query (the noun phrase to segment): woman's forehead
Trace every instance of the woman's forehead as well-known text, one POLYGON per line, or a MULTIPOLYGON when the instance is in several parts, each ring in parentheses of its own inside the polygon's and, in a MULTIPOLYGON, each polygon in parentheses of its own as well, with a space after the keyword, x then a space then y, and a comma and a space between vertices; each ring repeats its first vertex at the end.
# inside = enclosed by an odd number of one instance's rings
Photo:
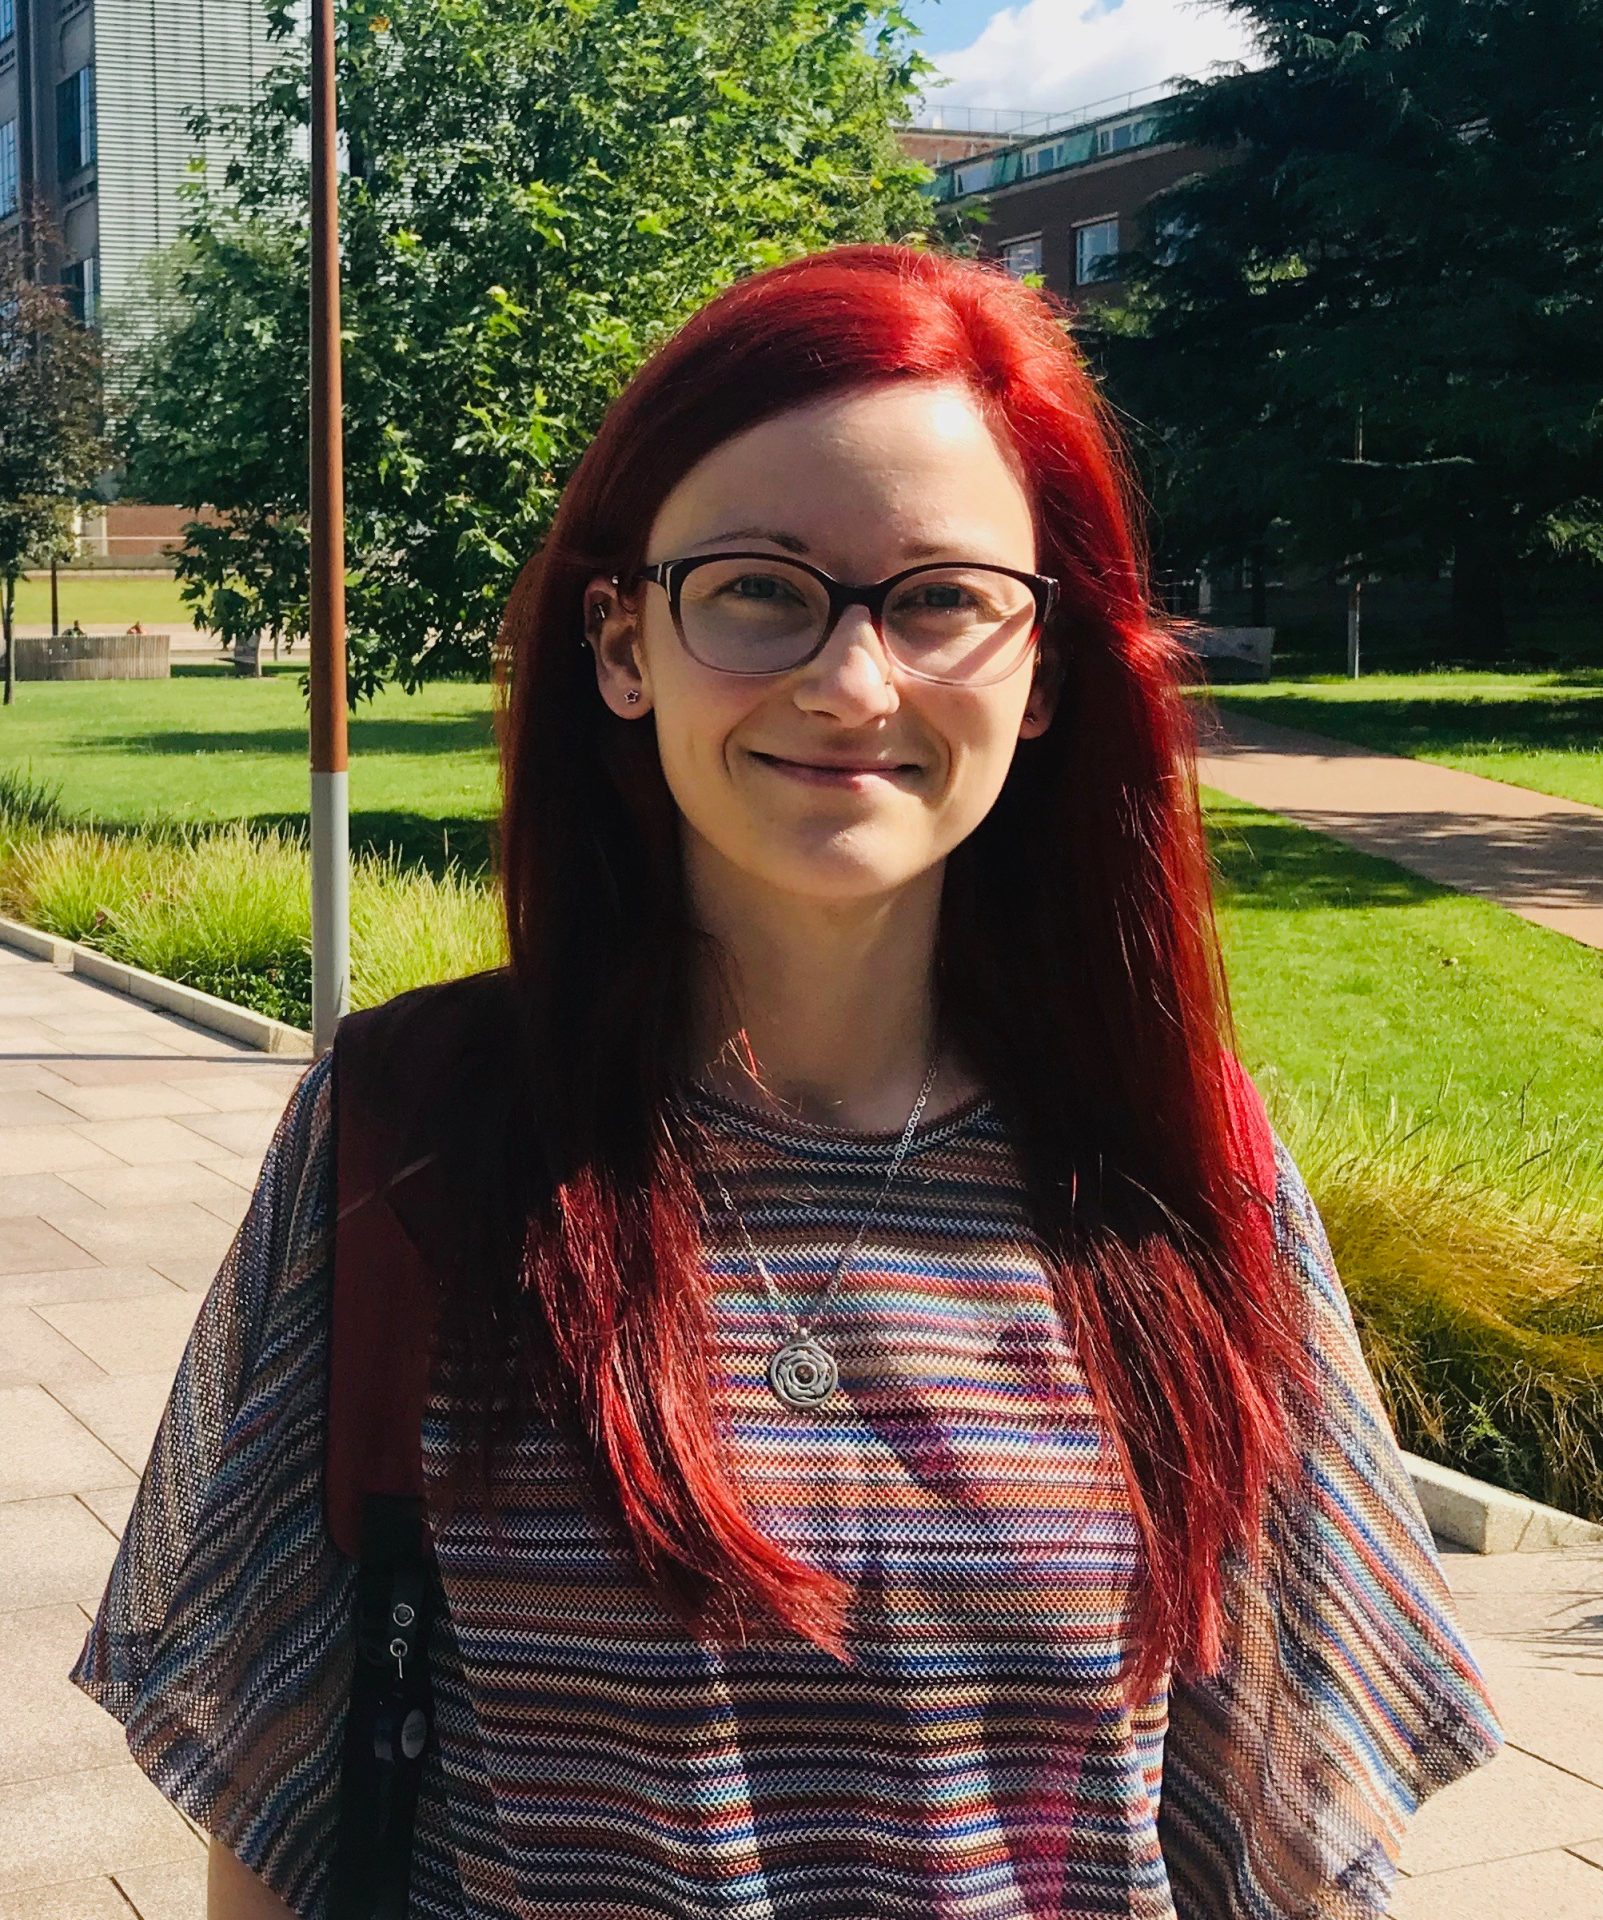
POLYGON ((878 555, 892 549, 909 564, 967 541, 1013 549, 1034 539, 1030 506, 1014 459, 998 444, 974 401, 964 389, 919 382, 833 396, 763 420, 714 448, 668 493, 652 530, 652 553, 753 539, 828 565, 823 553, 870 543, 878 555))

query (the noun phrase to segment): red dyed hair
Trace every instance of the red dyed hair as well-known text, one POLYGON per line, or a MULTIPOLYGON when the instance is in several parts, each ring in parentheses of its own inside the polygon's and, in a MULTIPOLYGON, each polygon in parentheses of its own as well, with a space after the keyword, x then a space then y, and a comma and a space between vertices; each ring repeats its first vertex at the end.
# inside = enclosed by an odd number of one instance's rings
POLYGON ((682 883, 676 814, 648 724, 619 722, 599 699, 582 623, 584 588, 596 570, 631 575, 665 496, 698 460, 729 437, 798 403, 883 381, 961 381, 1021 463, 1034 504, 1039 569, 1062 581, 1061 604, 1041 642, 1062 691, 1052 727, 1019 747, 997 806, 948 860, 937 956, 942 1019, 980 1073, 1014 1141, 1065 1326, 1127 1479, 1144 1558, 1125 1677, 1135 1699, 1155 1688, 1169 1659, 1182 1671, 1212 1672, 1222 1656, 1220 1578, 1226 1552, 1254 1541, 1271 1481, 1291 1464, 1286 1381, 1308 1384, 1298 1315, 1234 1145, 1228 1091, 1234 1050, 1197 795, 1185 649, 1153 618, 1117 439, 1053 301, 993 268, 901 246, 850 244, 744 278, 701 309, 644 364, 614 403, 567 486, 546 547, 516 584, 503 629, 505 802, 502 853, 512 977, 525 1027, 530 1185, 517 1221, 522 1256, 478 1281, 473 1309, 489 1348, 567 1416, 657 1592, 698 1632, 762 1612, 845 1658, 848 1593, 832 1575, 794 1560, 752 1524, 734 1482, 708 1387, 714 1371, 692 1175, 666 1118, 697 952, 682 883))

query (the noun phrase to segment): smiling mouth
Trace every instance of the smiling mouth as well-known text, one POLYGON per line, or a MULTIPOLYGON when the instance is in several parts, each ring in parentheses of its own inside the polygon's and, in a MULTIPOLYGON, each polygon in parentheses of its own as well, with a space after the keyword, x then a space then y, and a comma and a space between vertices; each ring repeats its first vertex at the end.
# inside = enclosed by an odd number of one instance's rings
POLYGON ((753 759, 782 771, 827 778, 845 779, 873 776, 889 777, 917 773, 922 769, 915 763, 819 763, 796 760, 748 749, 753 759))

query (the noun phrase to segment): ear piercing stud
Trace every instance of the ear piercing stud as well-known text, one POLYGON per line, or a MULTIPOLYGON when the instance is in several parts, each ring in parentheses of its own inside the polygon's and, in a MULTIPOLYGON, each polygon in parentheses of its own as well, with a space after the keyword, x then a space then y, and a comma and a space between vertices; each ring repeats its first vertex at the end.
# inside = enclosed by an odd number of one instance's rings
POLYGON ((637 703, 641 696, 637 690, 631 689, 625 692, 624 697, 626 702, 630 704, 637 703))

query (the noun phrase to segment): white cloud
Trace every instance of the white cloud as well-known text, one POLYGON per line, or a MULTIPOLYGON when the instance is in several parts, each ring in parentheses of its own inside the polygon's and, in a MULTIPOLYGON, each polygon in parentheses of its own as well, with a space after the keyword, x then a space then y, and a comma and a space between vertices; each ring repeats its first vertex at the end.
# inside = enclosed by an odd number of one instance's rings
POLYGON ((1251 42, 1238 19, 1205 0, 1027 0, 1022 6, 1001 8, 967 47, 935 57, 941 73, 953 82, 928 94, 928 106, 1015 108, 1055 113, 1161 83, 1179 75, 1202 75, 1216 60, 1253 60, 1251 42))

